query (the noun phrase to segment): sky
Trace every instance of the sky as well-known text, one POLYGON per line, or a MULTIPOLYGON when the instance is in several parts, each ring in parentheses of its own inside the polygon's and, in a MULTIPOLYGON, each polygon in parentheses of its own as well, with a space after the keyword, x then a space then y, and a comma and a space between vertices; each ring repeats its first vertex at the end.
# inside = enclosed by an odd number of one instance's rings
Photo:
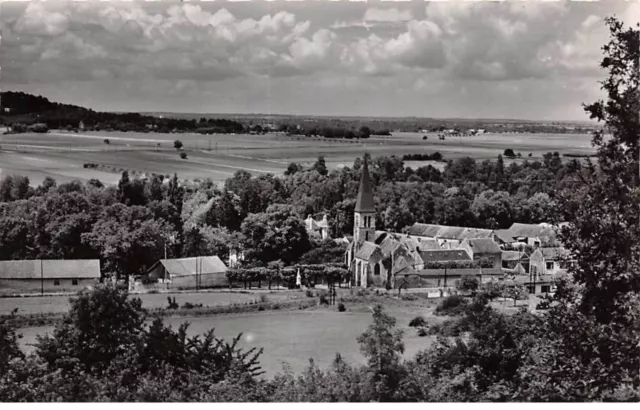
POLYGON ((609 40, 604 18, 613 15, 634 26, 640 19, 640 3, 614 0, 592 2, 521 0, 499 2, 454 0, 446 1, 261 1, 97 1, 28 1, 0 3, 0 88, 42 95, 52 100, 106 111, 295 114, 304 115, 463 118, 502 118, 544 120, 588 120, 581 105, 604 97, 599 82, 606 75, 599 68, 602 46, 609 40))

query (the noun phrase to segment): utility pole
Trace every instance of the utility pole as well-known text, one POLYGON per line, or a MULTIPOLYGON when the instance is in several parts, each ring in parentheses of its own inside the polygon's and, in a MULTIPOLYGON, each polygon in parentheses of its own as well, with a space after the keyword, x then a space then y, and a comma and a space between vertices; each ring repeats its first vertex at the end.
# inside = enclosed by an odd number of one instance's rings
POLYGON ((40 259, 40 263, 41 277, 41 295, 45 294, 44 293, 44 287, 43 270, 43 263, 42 259, 40 259))

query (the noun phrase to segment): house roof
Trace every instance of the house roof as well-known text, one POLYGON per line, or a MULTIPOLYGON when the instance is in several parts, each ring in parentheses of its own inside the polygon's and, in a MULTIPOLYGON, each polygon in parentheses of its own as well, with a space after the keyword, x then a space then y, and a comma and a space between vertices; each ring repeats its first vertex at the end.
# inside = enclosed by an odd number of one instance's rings
POLYGON ((461 235, 459 239, 491 239, 493 234, 493 230, 488 229, 474 228, 465 228, 461 235))
POLYGON ((374 200, 372 186, 369 173, 367 160, 365 156, 359 188, 357 196, 355 208, 355 212, 375 212, 374 200))
POLYGON ((547 247, 543 248, 539 248, 544 258, 554 260, 566 258, 570 257, 570 252, 562 247, 547 247))
POLYGON ((391 254, 391 252, 395 251, 399 246, 401 246, 400 242, 396 240, 389 236, 387 236, 382 240, 378 246, 379 246, 384 256, 391 254))
POLYGON ((425 263, 429 262, 448 261, 466 261, 471 260, 470 256, 465 250, 459 249, 454 249, 452 250, 436 250, 420 251, 418 252, 421 258, 425 263))
POLYGON ((502 260, 505 261, 518 261, 522 260, 529 259, 529 257, 526 253, 522 252, 514 251, 502 251, 502 260))
POLYGON ((474 253, 485 254, 500 254, 503 252, 498 245, 491 239, 467 239, 468 243, 470 247, 474 253))
POLYGON ((366 241, 362 243, 362 244, 355 254, 355 258, 361 259, 364 260, 369 260, 376 250, 380 249, 379 248, 376 244, 371 242, 366 241))
POLYGON ((79 279, 98 279, 101 277, 100 268, 100 261, 96 259, 88 259, 84 260, 22 260, 0 261, 0 279, 40 279, 41 277, 47 279, 64 279, 68 278, 79 279))
POLYGON ((223 273, 227 272, 227 267, 218 256, 205 256, 203 257, 195 257, 175 259, 166 259, 160 260, 149 269, 149 271, 153 271, 158 264, 162 264, 168 273, 173 277, 180 276, 186 276, 195 275, 197 271, 200 274, 223 273))
POLYGON ((532 238, 536 237, 540 238, 547 237, 554 237, 556 233, 552 225, 546 224, 530 224, 514 223, 509 229, 510 234, 515 238, 520 237, 527 237, 532 238))
POLYGON ((409 235, 434 238, 462 240, 466 238, 472 239, 481 238, 491 238, 493 230, 487 229, 473 228, 454 226, 439 225, 416 223, 408 229, 409 235))
POLYGON ((440 250, 442 249, 437 240, 435 239, 418 239, 418 249, 422 251, 431 250, 440 250))
POLYGON ((507 229, 502 229, 498 230, 494 230, 494 235, 498 237, 498 239, 505 243, 507 243, 514 242, 514 238, 512 235, 511 231, 507 229))

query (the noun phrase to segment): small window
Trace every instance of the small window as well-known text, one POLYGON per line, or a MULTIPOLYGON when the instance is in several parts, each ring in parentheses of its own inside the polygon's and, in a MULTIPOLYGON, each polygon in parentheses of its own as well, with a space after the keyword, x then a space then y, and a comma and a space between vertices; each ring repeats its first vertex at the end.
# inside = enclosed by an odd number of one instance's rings
POLYGON ((53 286, 58 286, 60 285, 60 281, 57 279, 55 279, 53 283, 55 285, 53 286))
POLYGON ((541 288, 541 292, 544 293, 549 293, 550 291, 550 286, 548 285, 543 285, 541 288))
POLYGON ((78 284, 78 279, 72 279, 72 284, 73 286, 77 286, 78 284))
POLYGON ((546 265, 546 269, 549 270, 553 270, 554 265, 553 262, 547 262, 546 265))

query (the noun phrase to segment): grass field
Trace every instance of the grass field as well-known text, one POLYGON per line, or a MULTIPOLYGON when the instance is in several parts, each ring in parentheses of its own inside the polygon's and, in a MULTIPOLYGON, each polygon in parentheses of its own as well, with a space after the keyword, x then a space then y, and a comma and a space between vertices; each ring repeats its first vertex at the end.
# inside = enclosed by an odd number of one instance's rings
MULTIPOLYGON (((302 291, 260 292, 248 293, 216 291, 214 292, 190 292, 170 294, 141 294, 132 296, 142 300, 143 307, 149 309, 164 308, 168 306, 167 296, 175 297, 177 304, 182 305, 186 302, 212 307, 219 306, 226 306, 235 303, 239 304, 259 301, 261 294, 265 294, 269 301, 275 302, 306 297, 302 291)), ((39 296, 16 298, 0 298, 0 315, 7 315, 17 308, 19 315, 63 313, 67 312, 69 308, 69 296, 39 296)))
MULTIPOLYGON (((348 312, 338 312, 335 307, 326 307, 302 311, 274 311, 246 314, 221 315, 208 317, 174 317, 165 319, 165 323, 171 324, 174 328, 185 322, 190 322, 189 335, 201 334, 214 327, 217 336, 229 340, 243 332, 241 344, 244 348, 263 347, 264 353, 261 358, 261 364, 269 377, 282 370, 282 365, 286 362, 294 372, 304 371, 310 357, 322 368, 329 366, 337 352, 350 363, 364 363, 356 338, 364 332, 372 320, 368 305, 363 304, 347 305, 348 312)), ((444 319, 431 316, 432 307, 401 306, 396 305, 385 308, 397 319, 397 326, 405 331, 405 357, 413 357, 417 352, 426 348, 433 342, 434 337, 418 337, 414 328, 408 328, 409 321, 417 315, 423 315, 433 321, 440 321, 444 319)), ((25 351, 30 351, 37 336, 53 331, 51 326, 22 328, 18 332, 24 336, 19 341, 25 351)))
MULTIPOLYGON (((83 168, 85 162, 149 173, 168 174, 178 173, 182 179, 209 178, 220 183, 242 168, 254 174, 267 173, 281 174, 291 161, 311 165, 319 155, 324 155, 330 168, 351 165, 355 158, 367 152, 374 156, 441 152, 446 159, 469 156, 479 159, 495 158, 507 148, 522 153, 523 158, 539 158, 546 152, 557 151, 563 154, 593 154, 589 135, 535 134, 490 134, 471 137, 448 137, 443 141, 430 133, 428 140, 422 140, 423 133, 396 133, 390 137, 373 137, 363 142, 344 140, 329 140, 321 138, 291 137, 273 134, 263 135, 237 135, 225 134, 215 135, 103 132, 72 133, 52 131, 48 134, 0 135, 0 175, 15 173, 28 176, 35 186, 48 175, 60 182, 96 178, 107 184, 115 184, 121 176, 117 173, 83 168), (180 159, 172 144, 175 139, 182 140, 188 159, 180 159), (109 145, 102 141, 109 138, 109 145)), ((417 167, 420 163, 412 162, 410 166, 417 167)))

